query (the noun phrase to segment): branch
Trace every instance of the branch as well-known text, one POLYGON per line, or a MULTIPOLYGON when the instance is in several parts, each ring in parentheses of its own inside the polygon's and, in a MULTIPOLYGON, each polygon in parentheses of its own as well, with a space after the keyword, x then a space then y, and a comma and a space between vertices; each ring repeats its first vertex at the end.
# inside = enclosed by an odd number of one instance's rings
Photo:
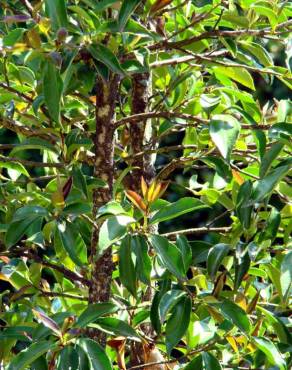
POLYGON ((206 31, 200 34, 201 35, 194 36, 190 38, 174 42, 161 41, 155 44, 149 46, 149 50, 156 50, 161 48, 172 49, 186 46, 190 44, 201 40, 206 39, 217 37, 234 38, 241 36, 256 36, 263 37, 267 35, 277 35, 276 30, 284 28, 290 26, 292 23, 291 19, 287 21, 282 23, 277 26, 275 30, 270 27, 259 30, 257 29, 251 29, 235 30, 231 31, 227 30, 218 30, 206 31))
POLYGON ((53 144, 55 144, 58 139, 57 137, 51 134, 45 133, 44 130, 36 129, 31 128, 20 124, 17 122, 13 120, 8 118, 0 117, 0 123, 4 128, 14 132, 28 137, 32 137, 36 136, 43 139, 48 141, 53 144))
POLYGON ((87 279, 72 271, 60 265, 55 264, 42 259, 42 258, 37 255, 30 253, 25 254, 25 253, 21 255, 35 261, 49 268, 51 268, 61 273, 67 278, 73 282, 74 282, 78 281, 84 285, 89 286, 91 282, 87 279))
POLYGON ((146 120, 152 118, 166 118, 164 119, 179 118, 189 120, 204 124, 208 124, 209 122, 210 121, 199 117, 188 114, 178 112, 168 111, 170 112, 163 111, 165 112, 153 112, 141 113, 125 117, 117 121, 116 122, 114 126, 119 127, 127 123, 133 123, 138 122, 142 120, 146 120))
POLYGON ((29 167, 38 167, 42 168, 46 167, 51 168, 64 168, 66 164, 62 163, 57 163, 39 162, 26 160, 14 157, 7 157, 0 155, 0 161, 6 163, 19 163, 29 167))
POLYGON ((227 233, 231 231, 232 230, 232 226, 229 226, 225 227, 207 227, 193 228, 189 229, 181 230, 176 231, 163 234, 161 234, 162 236, 167 237, 173 237, 177 235, 198 235, 210 232, 227 233))
POLYGON ((165 365, 181 361, 181 360, 188 359, 189 356, 192 356, 209 350, 216 344, 221 341, 223 340, 217 339, 213 340, 209 343, 195 350, 191 351, 188 353, 178 358, 162 361, 146 363, 147 364, 142 364, 128 368, 127 370, 134 370, 144 368, 144 369, 149 368, 148 370, 152 369, 151 368, 156 366, 165 364, 165 365))

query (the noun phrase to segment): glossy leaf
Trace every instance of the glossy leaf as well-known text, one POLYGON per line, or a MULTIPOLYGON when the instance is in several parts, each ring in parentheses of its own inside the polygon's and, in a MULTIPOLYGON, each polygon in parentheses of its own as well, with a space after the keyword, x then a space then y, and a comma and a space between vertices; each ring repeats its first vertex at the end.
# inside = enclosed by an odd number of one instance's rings
POLYGON ((173 290, 166 292, 161 298, 158 309, 161 323, 163 323, 165 320, 168 313, 182 298, 186 296, 185 292, 181 290, 173 290))
POLYGON ((85 338, 81 338, 77 340, 77 345, 82 348, 82 349, 85 353, 88 359, 90 365, 90 369, 93 370, 112 370, 112 367, 110 361, 102 347, 96 342, 94 340, 85 338))
POLYGON ((179 279, 185 279, 185 272, 183 264, 183 259, 181 253, 175 245, 171 243, 165 238, 161 236, 157 235, 153 235, 149 238, 153 247, 157 253, 161 261, 165 267, 179 279))
POLYGON ((225 160, 229 162, 231 153, 234 146, 238 137, 240 130, 240 126, 238 122, 234 117, 226 115, 217 115, 212 118, 210 125, 210 134, 213 141, 216 146, 225 160))
POLYGON ((121 32, 123 30, 126 23, 131 14, 135 9, 141 1, 142 0, 124 0, 123 2, 120 10, 118 19, 119 23, 119 28, 121 32))
POLYGON ((214 280, 216 276, 216 274, 224 258, 228 253, 230 249, 229 245, 221 243, 220 243, 211 248, 208 253, 207 262, 207 267, 208 273, 210 276, 212 280, 214 280))
POLYGON ((52 62, 47 62, 46 67, 44 71, 43 84, 43 90, 45 102, 47 106, 50 116, 56 123, 60 123, 60 105, 61 101, 62 83, 59 72, 55 66, 52 62))
POLYGON ((267 358, 270 363, 277 366, 280 370, 284 370, 287 369, 285 362, 283 358, 279 352, 277 348, 269 339, 260 337, 254 337, 253 340, 256 346, 265 354, 267 358))
POLYGON ((117 306, 112 303, 108 302, 106 303, 102 303, 90 304, 81 314, 78 318, 74 326, 77 327, 81 327, 81 328, 85 327, 90 323, 92 323, 101 316, 115 312, 117 310, 117 306))
POLYGON ((141 339, 139 335, 137 333, 130 325, 123 321, 119 319, 111 317, 107 317, 109 318, 100 318, 96 320, 96 324, 103 330, 108 333, 112 335, 118 335, 123 336, 132 340, 140 341, 141 339))
POLYGON ((122 283, 135 298, 137 294, 137 287, 137 280, 135 267, 132 259, 131 236, 126 236, 122 241, 121 245, 119 249, 119 272, 120 278, 122 283))
POLYGON ((292 287, 292 268, 291 270, 292 262, 292 250, 285 255, 285 256, 281 264, 281 275, 280 279, 282 291, 283 296, 288 298, 292 287))
POLYGON ((204 208, 208 207, 202 203, 202 202, 195 198, 181 198, 181 199, 174 203, 170 204, 166 206, 160 210, 151 218, 150 223, 153 224, 160 222, 169 220, 180 216, 187 213, 204 208))
POLYGON ((185 333, 188 327, 190 321, 190 317, 192 305, 191 300, 189 297, 186 296, 180 300, 176 305, 171 316, 168 320, 166 326, 166 342, 167 352, 170 353, 172 348, 176 346, 185 333))
POLYGON ((101 62, 107 66, 110 70, 123 76, 126 74, 120 65, 120 64, 118 60, 111 50, 101 44, 96 44, 95 45, 91 45, 88 49, 92 56, 97 60, 101 62))
POLYGON ((134 218, 124 215, 119 215, 117 216, 112 216, 107 219, 102 225, 100 229, 99 238, 99 253, 101 253, 108 247, 123 237, 126 233, 128 225, 135 222, 134 218))
POLYGON ((250 326, 251 328, 250 322, 247 315, 246 314, 243 309, 236 304, 231 301, 226 300, 222 303, 216 304, 216 307, 218 307, 220 312, 225 318, 229 320, 242 331, 248 333, 250 332, 250 326))
POLYGON ((10 363, 7 369, 10 370, 23 370, 38 358, 49 351, 54 349, 55 347, 56 349, 56 344, 52 342, 46 341, 42 341, 33 344, 25 350, 21 351, 17 356, 16 355, 10 363))
POLYGON ((145 284, 149 284, 150 282, 150 277, 152 266, 151 259, 148 253, 148 246, 146 240, 143 236, 138 235, 134 235, 131 239, 131 246, 132 250, 136 257, 136 272, 137 278, 145 284))

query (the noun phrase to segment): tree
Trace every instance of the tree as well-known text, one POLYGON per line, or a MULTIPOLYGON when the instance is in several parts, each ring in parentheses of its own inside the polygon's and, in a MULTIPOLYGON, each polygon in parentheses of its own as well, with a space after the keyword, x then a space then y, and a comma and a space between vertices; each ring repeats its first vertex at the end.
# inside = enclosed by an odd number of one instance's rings
POLYGON ((291 177, 291 103, 278 95, 280 90, 286 94, 291 87, 291 47, 288 36, 291 29, 291 4, 285 1, 151 0, 48 0, 42 1, 1 1, 0 112, 1 223, 0 230, 1 301, 0 364, 6 369, 170 369, 270 368, 283 370, 291 367, 291 334, 289 330, 291 287, 291 177), (260 85, 269 88, 274 99, 267 102, 260 96, 260 85))

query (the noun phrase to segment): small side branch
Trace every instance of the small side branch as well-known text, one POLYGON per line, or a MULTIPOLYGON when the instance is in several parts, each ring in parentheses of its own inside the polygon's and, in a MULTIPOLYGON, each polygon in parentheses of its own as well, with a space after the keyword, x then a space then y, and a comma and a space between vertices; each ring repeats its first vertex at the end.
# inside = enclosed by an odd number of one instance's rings
POLYGON ((163 234, 161 235, 168 238, 170 238, 174 237, 178 235, 198 235, 206 233, 213 232, 223 233, 225 234, 231 231, 232 229, 231 225, 226 227, 207 227, 193 228, 171 232, 163 234))

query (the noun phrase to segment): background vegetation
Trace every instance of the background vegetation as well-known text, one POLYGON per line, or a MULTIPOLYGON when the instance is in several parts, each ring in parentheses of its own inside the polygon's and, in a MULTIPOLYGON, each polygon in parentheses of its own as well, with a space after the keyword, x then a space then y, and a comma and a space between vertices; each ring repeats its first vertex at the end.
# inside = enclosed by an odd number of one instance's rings
POLYGON ((291 5, 288 1, 148 0, 67 0, 1 0, 0 22, 0 367, 6 369, 133 369, 272 369, 285 370, 291 368, 291 289, 292 273, 291 232, 292 228, 291 179, 291 103, 288 99, 291 87, 291 5))

